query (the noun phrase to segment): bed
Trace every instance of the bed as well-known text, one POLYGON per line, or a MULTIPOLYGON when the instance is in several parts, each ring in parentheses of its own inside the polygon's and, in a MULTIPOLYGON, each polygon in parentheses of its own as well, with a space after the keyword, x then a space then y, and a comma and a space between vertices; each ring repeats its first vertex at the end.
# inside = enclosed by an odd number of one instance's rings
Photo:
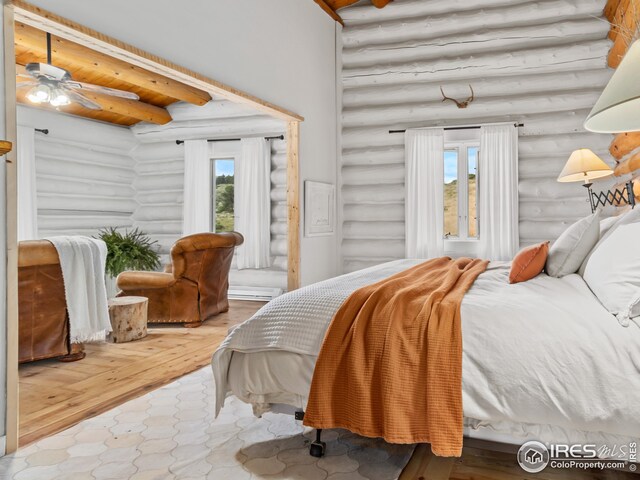
MULTIPOLYGON (((516 444, 532 439, 552 443, 589 443, 608 446, 640 442, 640 330, 636 324, 625 328, 601 304, 578 273, 555 279, 543 274, 527 282, 513 285, 508 284, 509 264, 493 262, 466 294, 461 306, 463 345, 463 406, 466 437, 516 444)), ((356 289, 418 264, 422 260, 399 260, 324 281, 281 296, 265 306, 250 319, 233 330, 214 355, 212 365, 214 373, 216 415, 229 392, 251 405, 258 416, 267 411, 288 412, 305 410, 316 358, 330 320, 345 299, 356 289)))

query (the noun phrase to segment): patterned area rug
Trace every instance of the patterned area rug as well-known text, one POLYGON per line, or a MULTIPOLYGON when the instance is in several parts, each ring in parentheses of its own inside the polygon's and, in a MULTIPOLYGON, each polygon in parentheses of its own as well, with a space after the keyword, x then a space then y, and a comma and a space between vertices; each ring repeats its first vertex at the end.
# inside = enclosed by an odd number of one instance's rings
POLYGON ((309 456, 308 446, 314 432, 303 427, 289 415, 266 414, 261 420, 252 416, 251 407, 232 397, 228 399, 218 419, 213 421, 209 399, 212 395, 212 371, 207 367, 162 388, 32 445, 0 460, 0 479, 31 480, 130 479, 233 480, 256 479, 341 480, 382 480, 397 479, 413 452, 413 446, 388 444, 383 441, 363 438, 341 430, 323 432, 323 439, 327 444, 327 455, 320 459, 309 456))

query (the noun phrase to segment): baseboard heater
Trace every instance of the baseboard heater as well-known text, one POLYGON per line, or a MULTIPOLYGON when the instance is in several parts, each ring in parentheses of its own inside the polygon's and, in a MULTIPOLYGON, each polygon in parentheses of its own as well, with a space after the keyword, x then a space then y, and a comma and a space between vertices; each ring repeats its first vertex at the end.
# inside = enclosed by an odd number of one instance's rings
POLYGON ((228 293, 228 298, 236 300, 259 301, 269 301, 283 294, 283 290, 279 288, 234 286, 229 288, 228 293))

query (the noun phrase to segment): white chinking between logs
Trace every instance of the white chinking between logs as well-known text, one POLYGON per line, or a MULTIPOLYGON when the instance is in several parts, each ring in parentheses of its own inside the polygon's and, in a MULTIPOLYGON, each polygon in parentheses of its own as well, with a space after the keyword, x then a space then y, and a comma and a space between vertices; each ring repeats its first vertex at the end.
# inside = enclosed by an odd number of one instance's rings
POLYGON ((590 148, 613 165, 608 149, 611 136, 587 133, 581 125, 613 73, 605 64, 611 43, 606 37, 610 26, 602 16, 605 0, 543 0, 536 2, 493 0, 454 0, 444 3, 406 0, 392 3, 382 10, 363 4, 339 10, 346 24, 342 34, 342 147, 340 165, 343 270, 347 272, 404 256, 404 151, 402 134, 389 134, 387 130, 411 127, 461 125, 508 121, 521 122, 519 152, 520 240, 522 246, 546 239, 554 240, 570 223, 590 212, 586 195, 580 184, 557 184, 556 177, 573 149, 590 148), (445 87, 448 95, 465 98, 471 83, 476 99, 466 110, 441 101, 440 85, 445 87))

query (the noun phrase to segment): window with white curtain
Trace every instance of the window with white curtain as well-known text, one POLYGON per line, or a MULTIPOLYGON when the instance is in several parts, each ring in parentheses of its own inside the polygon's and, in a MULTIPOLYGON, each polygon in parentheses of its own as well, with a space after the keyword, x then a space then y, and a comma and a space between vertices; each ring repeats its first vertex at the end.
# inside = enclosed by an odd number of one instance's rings
POLYGON ((518 250, 518 132, 513 123, 483 125, 479 127, 408 129, 405 134, 405 230, 406 254, 408 258, 430 258, 445 255, 454 257, 467 256, 496 260, 510 260, 518 250))
POLYGON ((466 130, 445 130, 445 138, 443 162, 444 166, 443 170, 444 226, 443 230, 445 246, 445 255, 477 255, 478 241, 481 230, 481 220, 479 216, 479 179, 480 171, 479 158, 480 140, 479 129, 470 129, 466 130))

